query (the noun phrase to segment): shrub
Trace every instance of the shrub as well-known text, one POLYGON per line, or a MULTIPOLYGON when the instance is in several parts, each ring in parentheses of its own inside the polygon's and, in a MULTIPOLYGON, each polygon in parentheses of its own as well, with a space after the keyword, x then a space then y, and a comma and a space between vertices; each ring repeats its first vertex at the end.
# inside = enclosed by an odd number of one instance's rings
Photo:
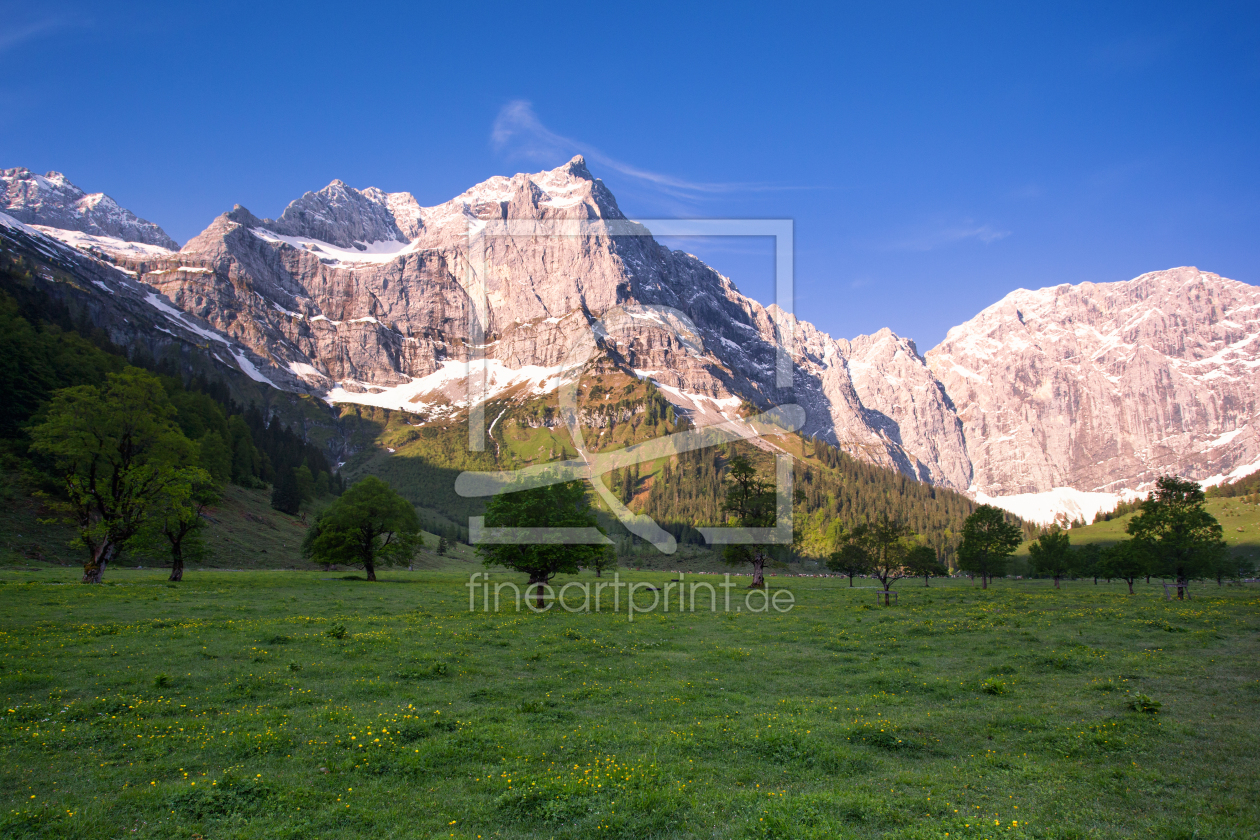
POLYGON ((346 637, 347 631, 344 625, 340 623, 335 623, 326 631, 326 635, 334 639, 342 639, 346 637))
POLYGON ((1145 694, 1140 693, 1133 695, 1127 707, 1134 711, 1141 713, 1157 714, 1162 704, 1145 694))
POLYGON ((981 684, 981 690, 985 693, 996 696, 1005 695, 1008 691, 1007 685, 1002 681, 994 677, 984 680, 981 684))

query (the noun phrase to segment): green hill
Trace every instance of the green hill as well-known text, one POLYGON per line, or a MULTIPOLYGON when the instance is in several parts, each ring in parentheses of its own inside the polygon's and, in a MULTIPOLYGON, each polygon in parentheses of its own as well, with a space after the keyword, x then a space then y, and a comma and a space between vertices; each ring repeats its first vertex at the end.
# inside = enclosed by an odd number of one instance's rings
MULTIPOLYGON (((1250 501, 1245 497, 1208 497, 1206 509, 1218 519, 1223 529, 1223 537, 1234 554, 1246 555, 1260 563, 1260 504, 1250 501)), ((1134 512, 1107 521, 1071 529, 1070 534, 1072 545, 1077 546, 1093 543, 1109 545, 1127 538, 1125 529, 1134 512)), ((1028 553, 1028 542, 1018 550, 1016 557, 1017 566, 1022 570, 1026 564, 1028 553)))

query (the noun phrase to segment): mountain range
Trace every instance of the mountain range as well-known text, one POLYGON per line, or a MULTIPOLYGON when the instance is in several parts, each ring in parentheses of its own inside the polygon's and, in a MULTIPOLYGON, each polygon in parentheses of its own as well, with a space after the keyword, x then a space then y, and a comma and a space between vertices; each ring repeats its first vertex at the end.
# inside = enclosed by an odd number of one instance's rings
POLYGON ((1030 521, 1088 518, 1169 472, 1213 483, 1260 468, 1260 288, 1189 267, 1152 272, 1121 282, 1017 290, 950 331, 941 345, 921 354, 913 341, 885 329, 849 340, 832 337, 808 322, 809 300, 797 300, 795 314, 749 299, 726 277, 691 254, 666 248, 622 213, 611 191, 577 157, 555 170, 488 179, 442 205, 422 208, 413 196, 333 182, 292 202, 276 220, 259 218, 238 204, 183 246, 102 194, 87 195, 60 174, 0 169, 0 239, 55 263, 105 304, 146 312, 164 335, 145 338, 202 347, 221 365, 283 390, 310 393, 329 401, 401 408, 436 420, 467 411, 469 361, 482 353, 488 361, 487 397, 529 397, 553 390, 568 346, 593 320, 602 319, 601 350, 611 364, 653 382, 678 409, 700 425, 791 401, 806 409, 803 431, 867 461, 1007 507, 1030 521), (791 335, 793 387, 776 387, 776 350, 791 335), (468 235, 480 226, 513 219, 505 235, 484 238, 484 266, 468 235), (582 225, 577 235, 539 236, 553 222, 582 225), (681 334, 660 329, 672 311, 685 316, 681 334), (474 285, 485 289, 485 308, 470 294, 474 285))

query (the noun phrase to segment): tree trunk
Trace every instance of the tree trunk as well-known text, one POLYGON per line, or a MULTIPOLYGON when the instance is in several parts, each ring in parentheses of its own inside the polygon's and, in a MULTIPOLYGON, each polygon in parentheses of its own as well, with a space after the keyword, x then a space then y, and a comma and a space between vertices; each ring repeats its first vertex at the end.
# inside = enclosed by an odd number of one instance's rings
POLYGON ((982 574, 982 588, 987 590, 988 578, 987 574, 982 574))
POLYGON ((536 608, 540 610, 545 609, 544 594, 544 588, 545 582, 539 581, 537 584, 535 591, 536 597, 536 608))
POLYGON ((178 546, 174 546, 172 552, 172 570, 168 581, 177 582, 181 582, 184 570, 184 563, 182 555, 182 550, 178 546))
POLYGON ((1053 580, 1054 580, 1054 585, 1056 589, 1060 589, 1060 578, 1056 575, 1053 580))
POLYGON ((113 543, 107 540, 100 546, 91 560, 85 564, 82 582, 87 583, 101 583, 104 571, 108 563, 112 558, 115 552, 113 543))
POLYGON ((373 582, 377 580, 375 572, 374 564, 370 562, 365 562, 364 566, 367 574, 367 580, 373 582))
POLYGON ((1185 589, 1188 583, 1184 578, 1179 577, 1177 581, 1177 596, 1178 600, 1184 600, 1184 595, 1185 589))
POLYGON ((925 588, 929 586, 929 576, 925 574, 925 588))
POLYGON ((849 586, 852 588, 854 585, 854 573, 851 572, 848 576, 849 578, 849 586))
POLYGON ((1128 583, 1129 589, 1129 594, 1132 595, 1134 594, 1133 585, 1133 581, 1129 579, 1128 583))
POLYGON ((748 588, 764 588, 765 585, 764 580, 763 571, 765 559, 761 552, 754 553, 753 568, 753 581, 748 588))

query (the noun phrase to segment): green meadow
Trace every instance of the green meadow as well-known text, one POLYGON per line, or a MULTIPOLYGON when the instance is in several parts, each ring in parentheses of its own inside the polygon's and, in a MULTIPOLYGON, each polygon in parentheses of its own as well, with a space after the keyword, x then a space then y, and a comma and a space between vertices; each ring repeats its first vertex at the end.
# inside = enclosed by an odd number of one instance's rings
MULTIPOLYGON (((1250 558, 1260 565, 1260 505, 1246 497, 1222 498, 1209 496, 1205 507, 1222 525, 1222 537, 1233 554, 1250 558)), ((1073 546, 1079 546, 1094 543, 1107 545, 1130 538, 1125 529, 1134 514, 1127 514, 1111 520, 1071 529, 1069 533, 1073 546)), ((1026 570, 1027 546, 1026 542, 1018 551, 1015 562, 1019 570, 1026 570)))
MULTIPOLYGON (((168 584, 161 570, 110 570, 103 586, 80 585, 75 569, 0 570, 0 836, 7 838, 923 838, 1251 838, 1260 834, 1260 588, 1201 585, 1190 602, 1165 601, 1155 585, 1130 598, 1122 585, 1001 580, 985 592, 963 580, 899 582, 900 603, 880 607, 873 592, 833 579, 773 577, 771 587, 791 589, 797 603, 788 614, 710 613, 588 613, 470 612, 466 573, 386 570, 375 585, 347 572, 221 571, 192 568, 182 584, 168 584)), ((671 575, 622 571, 623 578, 664 583, 671 575)))

